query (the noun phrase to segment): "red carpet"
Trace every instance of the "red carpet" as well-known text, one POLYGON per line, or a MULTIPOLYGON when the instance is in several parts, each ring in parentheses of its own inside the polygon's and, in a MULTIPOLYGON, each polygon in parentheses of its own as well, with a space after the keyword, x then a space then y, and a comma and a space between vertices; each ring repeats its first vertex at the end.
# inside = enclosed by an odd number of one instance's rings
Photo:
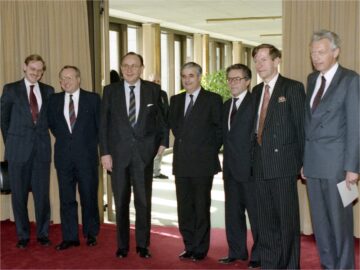
MULTIPOLYGON (((105 224, 101 226, 101 230, 98 239, 98 245, 94 247, 87 247, 84 240, 82 240, 80 247, 70 249, 63 251, 56 251, 54 248, 55 244, 61 242, 61 236, 60 225, 51 225, 50 237, 53 243, 52 247, 42 247, 36 243, 34 234, 36 225, 32 224, 32 237, 28 247, 24 250, 20 250, 16 248, 15 227, 14 223, 9 221, 2 221, 1 226, 1 269, 247 269, 247 262, 238 262, 234 265, 228 266, 221 265, 217 263, 217 259, 223 256, 227 255, 227 247, 224 229, 212 229, 211 242, 210 250, 207 258, 203 261, 194 263, 190 261, 180 261, 177 256, 183 249, 183 245, 182 240, 176 227, 168 227, 152 226, 151 245, 150 249, 153 257, 150 259, 142 259, 137 256, 135 252, 134 237, 134 231, 131 229, 131 245, 129 255, 126 259, 118 259, 114 256, 116 249, 116 243, 115 226, 110 224, 105 224)), ((320 269, 320 264, 313 237, 309 236, 302 236, 301 247, 301 269, 320 269)), ((359 241, 357 238, 356 243, 356 265, 359 269, 359 241)), ((251 245, 251 237, 248 244, 251 245)))

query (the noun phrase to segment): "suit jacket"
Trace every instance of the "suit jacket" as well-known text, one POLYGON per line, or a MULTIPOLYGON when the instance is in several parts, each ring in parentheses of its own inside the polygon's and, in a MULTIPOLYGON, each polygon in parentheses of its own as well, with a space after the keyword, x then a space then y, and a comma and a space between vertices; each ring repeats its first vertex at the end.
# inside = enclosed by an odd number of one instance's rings
POLYGON ((222 98, 217 94, 201 89, 190 115, 185 121, 184 116, 184 111, 186 92, 173 96, 170 101, 169 122, 170 127, 175 137, 173 152, 173 174, 179 177, 195 177, 212 176, 221 170, 218 154, 220 148, 222 144, 222 98))
POLYGON ((160 145, 168 146, 168 131, 162 113, 162 103, 160 93, 160 86, 149 81, 141 80, 140 91, 140 108, 138 118, 134 128, 131 127, 128 117, 125 97, 124 81, 122 81, 105 86, 103 96, 101 107, 100 136, 100 151, 101 155, 110 155, 119 162, 120 165, 125 167, 131 162, 131 154, 135 147, 140 154, 145 164, 149 164, 155 156, 160 145))
POLYGON ((49 162, 51 161, 51 148, 50 137, 48 129, 47 114, 48 101, 49 97, 54 91, 53 87, 39 82, 39 86, 42 99, 42 104, 36 124, 33 124, 30 106, 24 79, 11 83, 5 85, 1 99, 1 130, 5 145, 5 159, 10 161, 19 162, 25 162, 30 159, 30 155, 35 151, 40 161, 49 162))
POLYGON ((54 156, 56 168, 66 168, 70 166, 71 162, 75 162, 79 166, 97 166, 98 162, 98 135, 100 115, 100 98, 98 94, 89 92, 82 89, 80 89, 78 112, 73 132, 71 133, 64 115, 65 92, 57 93, 51 96, 49 102, 48 116, 49 126, 55 138, 56 138, 54 156))
MULTIPOLYGON (((272 94, 269 103, 262 136, 262 145, 261 149, 262 163, 262 168, 265 179, 270 179, 296 175, 299 173, 302 163, 304 148, 304 115, 305 93, 303 84, 297 81, 286 78, 279 74, 272 94)), ((252 89, 256 104, 255 108, 257 113, 259 106, 264 83, 260 83, 252 89)), ((254 125, 254 130, 256 130, 256 126, 258 114, 256 114, 254 125)), ((255 174, 257 170, 255 167, 255 174)))
POLYGON ((224 147, 223 170, 225 180, 230 175, 232 175, 233 179, 240 182, 249 180, 251 172, 252 160, 252 133, 255 114, 255 107, 254 100, 250 92, 247 92, 234 117, 232 123, 230 131, 228 128, 228 119, 231 107, 232 99, 227 100, 224 104, 223 109, 223 143, 224 147))
POLYGON ((311 99, 319 72, 314 72, 308 76, 306 105, 305 108, 305 131, 306 137, 304 163, 304 175, 311 178, 338 179, 344 180, 346 171, 359 172, 359 88, 360 90, 359 75, 355 72, 339 66, 329 86, 315 112, 311 113, 310 103, 311 99))

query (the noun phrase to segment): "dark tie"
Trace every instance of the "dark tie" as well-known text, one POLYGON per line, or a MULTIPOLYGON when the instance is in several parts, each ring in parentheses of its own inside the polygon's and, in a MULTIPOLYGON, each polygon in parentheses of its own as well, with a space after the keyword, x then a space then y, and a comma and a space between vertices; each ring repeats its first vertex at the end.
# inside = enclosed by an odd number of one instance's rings
POLYGON ((232 125, 233 119, 237 111, 237 108, 236 103, 239 98, 233 98, 232 105, 232 110, 230 116, 230 126, 232 125))
POLYGON ((257 137, 258 144, 261 145, 262 143, 262 134, 264 127, 265 120, 269 102, 270 100, 270 94, 269 89, 270 89, 269 85, 265 85, 265 90, 263 98, 263 102, 261 108, 259 120, 258 130, 257 137))
POLYGON ((71 131, 73 131, 76 120, 76 116, 74 106, 73 95, 70 95, 69 108, 69 117, 71 129, 71 131))
POLYGON ((38 105, 36 97, 34 93, 34 89, 35 85, 30 85, 30 93, 29 97, 30 101, 30 105, 32 117, 33 122, 36 123, 38 116, 39 111, 38 109, 38 105))
POLYGON ((311 110, 313 114, 314 112, 318 106, 320 102, 325 89, 326 81, 325 77, 323 75, 321 78, 321 84, 319 89, 313 101, 312 107, 311 110))
POLYGON ((136 123, 136 108, 135 97, 134 90, 135 86, 129 86, 130 90, 130 94, 129 109, 129 115, 128 113, 129 121, 131 126, 134 127, 136 123))
POLYGON ((192 94, 188 96, 190 96, 190 101, 186 110, 186 112, 184 117, 186 120, 189 116, 193 108, 194 104, 193 100, 193 96, 192 94))

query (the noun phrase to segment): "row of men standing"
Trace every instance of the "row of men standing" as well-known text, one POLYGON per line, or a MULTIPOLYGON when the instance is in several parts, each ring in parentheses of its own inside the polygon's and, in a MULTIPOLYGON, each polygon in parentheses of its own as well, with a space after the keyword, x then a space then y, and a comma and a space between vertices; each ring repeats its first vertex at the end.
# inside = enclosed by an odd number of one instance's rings
MULTIPOLYGON (((140 257, 149 258, 152 168, 153 157, 168 146, 168 125, 175 135, 173 168, 178 206, 179 229, 183 237, 185 250, 179 255, 180 259, 203 260, 209 251, 210 229, 210 198, 213 176, 221 170, 218 155, 219 148, 224 144, 224 174, 226 230, 229 247, 228 256, 220 259, 219 263, 231 263, 238 259, 247 260, 245 208, 249 215, 254 241, 249 267, 275 268, 300 268, 300 237, 298 199, 296 182, 300 170, 307 179, 313 225, 322 265, 326 268, 354 268, 354 254, 352 206, 343 208, 335 184, 345 178, 348 185, 357 181, 359 169, 359 75, 338 65, 339 41, 336 34, 328 31, 314 33, 311 45, 311 58, 316 71, 308 77, 308 98, 306 100, 303 84, 281 76, 278 72, 281 54, 273 45, 263 44, 252 50, 257 72, 263 81, 249 92, 251 73, 246 66, 237 64, 227 68, 227 78, 233 99, 222 105, 221 97, 200 87, 202 68, 196 63, 187 63, 181 69, 181 79, 186 92, 172 97, 170 103, 169 117, 164 117, 159 85, 139 79, 144 66, 141 55, 129 53, 122 58, 121 67, 124 80, 105 87, 101 108, 100 120, 96 117, 100 101, 97 95, 89 93, 89 108, 78 103, 75 124, 70 107, 72 99, 79 101, 79 96, 73 96, 66 83, 78 79, 77 91, 80 84, 80 74, 76 67, 65 67, 60 73, 61 86, 69 95, 62 93, 51 96, 48 112, 40 111, 38 120, 31 119, 31 89, 25 84, 33 78, 39 89, 49 88, 47 95, 41 95, 44 106, 53 89, 38 82, 42 75, 43 68, 33 69, 35 75, 31 75, 31 60, 24 64, 25 79, 5 86, 1 102, 2 117, 1 127, 5 143, 6 157, 9 161, 12 183, 14 211, 20 247, 26 247, 29 238, 28 221, 25 201, 30 184, 34 194, 39 244, 49 244, 48 233, 49 218, 48 195, 45 190, 39 191, 38 173, 40 164, 45 166, 42 188, 48 189, 50 146, 46 120, 48 113, 49 125, 56 138, 55 161, 59 179, 61 210, 67 209, 68 221, 62 214, 63 242, 56 248, 61 249, 79 245, 77 228, 73 232, 73 221, 77 222, 73 199, 64 203, 66 193, 73 195, 76 181, 81 185, 81 177, 90 178, 96 169, 97 155, 90 153, 77 158, 67 153, 78 154, 72 137, 82 116, 88 116, 96 136, 99 127, 101 161, 104 168, 112 172, 112 185, 115 197, 118 247, 116 257, 125 258, 129 251, 129 204, 132 185, 134 193, 136 213, 136 250, 140 257), (30 148, 27 158, 21 147, 30 148), (38 158, 45 153, 47 157, 38 163, 38 158), (17 118, 23 118, 28 115, 23 124, 17 118), (42 150, 35 141, 41 140, 42 150), (84 166, 83 159, 90 160, 84 166)), ((98 230, 98 215, 82 227, 89 246, 96 244, 98 230)), ((84 205, 82 200, 83 219, 86 214, 85 208, 93 209, 93 204, 84 205)), ((83 146, 96 144, 98 142, 78 142, 83 146)), ((80 100, 87 100, 84 92, 80 90, 80 100)), ((88 137, 87 128, 81 136, 88 137)), ((91 196, 91 203, 98 200, 91 196)))

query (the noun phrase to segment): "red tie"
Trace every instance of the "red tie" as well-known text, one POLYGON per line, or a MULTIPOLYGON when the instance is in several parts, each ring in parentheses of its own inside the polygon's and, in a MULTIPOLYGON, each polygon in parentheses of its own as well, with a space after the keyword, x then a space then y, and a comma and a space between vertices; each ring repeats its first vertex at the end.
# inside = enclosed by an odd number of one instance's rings
POLYGON ((321 78, 321 84, 319 89, 313 101, 312 107, 311 110, 313 114, 319 104, 320 102, 325 89, 326 81, 325 77, 323 75, 321 78))
POLYGON ((38 105, 36 97, 34 93, 34 86, 36 85, 30 85, 30 93, 29 97, 30 101, 30 105, 32 117, 33 122, 36 123, 38 116, 39 111, 38 109, 38 105))
POLYGON ((262 134, 267 111, 268 106, 270 99, 270 94, 269 89, 270 89, 269 85, 265 85, 265 91, 264 93, 262 106, 261 108, 259 121, 257 137, 258 144, 261 145, 262 143, 262 134))

